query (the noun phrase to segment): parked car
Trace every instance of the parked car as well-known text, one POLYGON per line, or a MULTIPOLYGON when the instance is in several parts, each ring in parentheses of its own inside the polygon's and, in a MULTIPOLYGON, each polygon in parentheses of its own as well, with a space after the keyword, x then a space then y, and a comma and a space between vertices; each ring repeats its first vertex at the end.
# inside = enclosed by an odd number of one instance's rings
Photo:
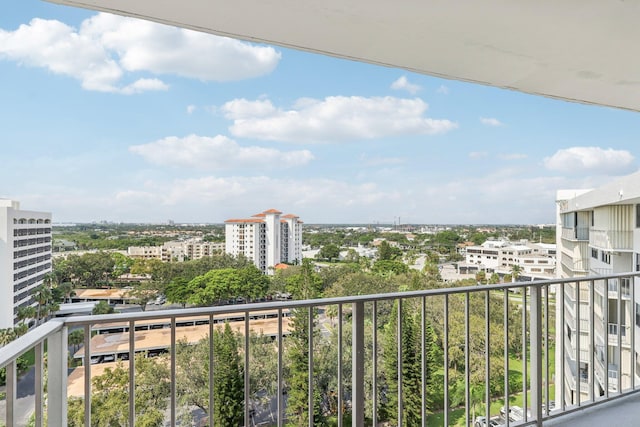
MULTIPOLYGON (((524 412, 523 408, 513 405, 515 406, 509 406, 509 413, 508 415, 509 421, 523 421, 524 419, 524 412)), ((506 411, 504 406, 500 408, 500 413, 503 418, 506 419, 507 417, 506 411)))
POLYGON ((493 417, 489 419, 489 423, 487 424, 485 416, 477 416, 475 419, 473 426, 476 427, 503 427, 504 425, 499 417, 493 417))

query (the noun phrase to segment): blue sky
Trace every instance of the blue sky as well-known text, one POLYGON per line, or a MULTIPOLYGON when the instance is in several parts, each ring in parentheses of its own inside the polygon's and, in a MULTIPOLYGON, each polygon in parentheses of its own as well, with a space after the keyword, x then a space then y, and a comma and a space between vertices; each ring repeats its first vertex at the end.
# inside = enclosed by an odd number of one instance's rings
POLYGON ((51 211, 56 222, 114 221, 119 222, 220 222, 274 208, 299 215, 306 223, 410 223, 485 224, 554 222, 556 189, 591 188, 638 170, 640 115, 626 111, 575 104, 280 48, 247 43, 34 0, 8 0, 0 6, 0 134, 1 141, 0 196, 20 201, 23 209, 51 211))

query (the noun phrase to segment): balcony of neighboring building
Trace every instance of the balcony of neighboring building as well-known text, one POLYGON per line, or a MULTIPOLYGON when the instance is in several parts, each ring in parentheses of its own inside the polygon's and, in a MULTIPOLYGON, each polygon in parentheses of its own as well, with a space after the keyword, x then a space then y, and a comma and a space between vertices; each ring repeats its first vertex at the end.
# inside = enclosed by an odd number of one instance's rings
POLYGON ((633 251, 633 230, 625 230, 617 229, 619 230, 603 229, 591 229, 589 235, 589 245, 595 248, 606 251, 633 251))

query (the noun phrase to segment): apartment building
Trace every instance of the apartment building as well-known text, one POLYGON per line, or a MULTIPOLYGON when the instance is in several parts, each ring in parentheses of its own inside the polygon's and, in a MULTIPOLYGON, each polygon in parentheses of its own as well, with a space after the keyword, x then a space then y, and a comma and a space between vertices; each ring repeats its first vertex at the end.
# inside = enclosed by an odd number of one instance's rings
POLYGON ((197 239, 192 239, 184 241, 173 241, 164 243, 162 246, 141 246, 129 247, 127 251, 128 256, 135 259, 158 259, 165 262, 174 261, 181 262, 187 260, 199 259, 203 257, 210 256, 217 252, 222 252, 225 248, 224 243, 211 242, 207 242, 197 239))
POLYGON ((19 201, 0 199, 0 329, 13 327, 17 322, 17 308, 35 304, 32 294, 37 287, 43 283, 44 276, 52 270, 52 238, 51 213, 21 210, 19 201))
POLYGON ((518 265, 520 269, 520 277, 528 279, 549 279, 555 277, 556 263, 556 245, 531 242, 527 240, 521 240, 517 242, 511 242, 505 239, 489 240, 480 245, 466 246, 465 251, 465 263, 462 267, 469 271, 478 270, 501 274, 511 274, 513 265, 518 265))
POLYGON ((283 215, 279 210, 271 209, 244 219, 230 219, 225 222, 225 252, 236 256, 241 254, 253 261, 256 266, 264 272, 271 274, 273 267, 280 263, 293 263, 300 262, 302 258, 302 227, 303 223, 298 216, 291 214, 283 215))
MULTIPOLYGON (((633 302, 630 279, 610 279, 593 282, 593 301, 590 301, 590 282, 566 284, 563 293, 558 293, 556 324, 556 343, 565 342, 564 348, 557 348, 556 372, 565 371, 563 383, 556 386, 557 399, 563 386, 567 404, 575 404, 578 398, 584 400, 590 394, 589 383, 593 379, 595 397, 603 395, 607 387, 610 392, 617 392, 619 384, 622 388, 631 386, 631 364, 636 364, 635 373, 639 373, 638 342, 633 349, 630 327, 640 328, 640 291, 636 293, 633 302), (590 321, 590 306, 594 306, 593 325, 590 321), (564 311, 564 325, 561 319, 564 311)), ((557 251, 559 278, 580 277, 640 271, 640 172, 593 190, 562 190, 557 193, 557 251)))

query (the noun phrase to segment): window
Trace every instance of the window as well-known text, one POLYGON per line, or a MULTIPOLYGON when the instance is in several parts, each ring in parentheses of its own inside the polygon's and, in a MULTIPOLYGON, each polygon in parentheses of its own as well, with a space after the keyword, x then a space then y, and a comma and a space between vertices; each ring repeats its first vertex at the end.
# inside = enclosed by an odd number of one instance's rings
POLYGON ((636 326, 640 327, 640 304, 636 303, 635 304, 635 316, 636 326))
POLYGON ((640 271, 640 254, 636 253, 635 256, 635 271, 640 271))
POLYGON ((602 255, 601 258, 602 262, 606 263, 607 264, 611 264, 611 254, 608 252, 602 251, 602 255))
POLYGON ((592 258, 597 259, 598 259, 598 249, 592 248, 591 250, 591 254, 592 258))
POLYGON ((640 204, 636 204, 636 228, 640 228, 640 204))

